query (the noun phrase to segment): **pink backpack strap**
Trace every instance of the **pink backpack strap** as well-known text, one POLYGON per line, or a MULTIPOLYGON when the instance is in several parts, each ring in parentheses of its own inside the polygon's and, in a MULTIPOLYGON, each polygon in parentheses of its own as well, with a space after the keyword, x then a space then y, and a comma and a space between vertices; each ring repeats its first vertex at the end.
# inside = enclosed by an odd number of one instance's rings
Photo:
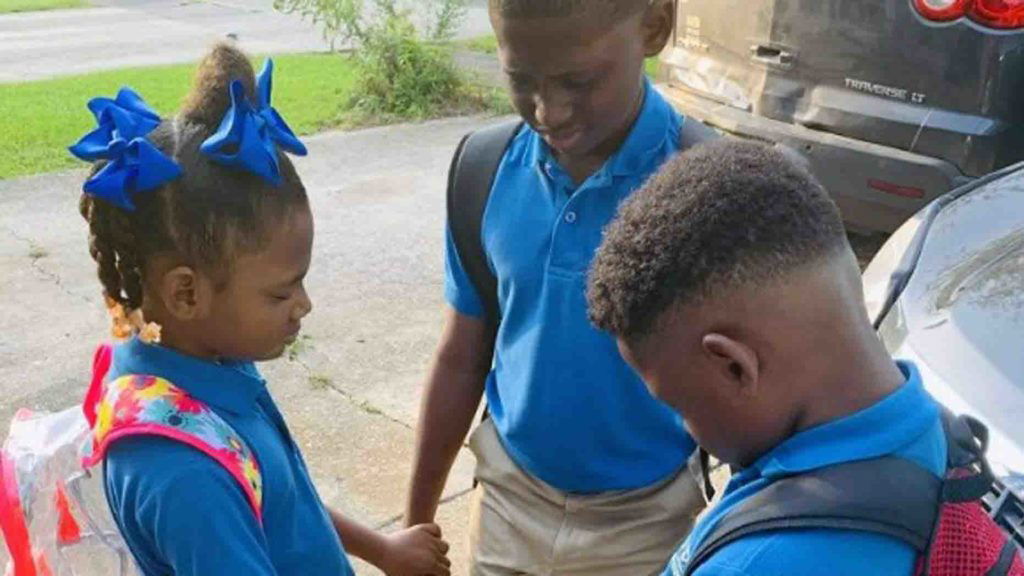
MULTIPOLYGON (((188 445, 208 455, 227 470, 238 482, 246 495, 258 520, 262 521, 262 475, 254 454, 242 438, 229 424, 206 405, 165 379, 145 375, 126 375, 104 386, 99 400, 90 405, 88 396, 83 408, 88 416, 93 405, 92 440, 86 443, 83 456, 83 465, 88 468, 102 462, 109 447, 119 439, 132 436, 149 435, 165 437, 188 445)), ((97 368, 102 367, 103 360, 97 352, 97 368)))
POLYGON ((112 364, 113 348, 109 343, 98 347, 94 355, 93 366, 93 372, 90 384, 82 406, 84 415, 90 427, 95 427, 97 406, 103 397, 103 382, 112 364))

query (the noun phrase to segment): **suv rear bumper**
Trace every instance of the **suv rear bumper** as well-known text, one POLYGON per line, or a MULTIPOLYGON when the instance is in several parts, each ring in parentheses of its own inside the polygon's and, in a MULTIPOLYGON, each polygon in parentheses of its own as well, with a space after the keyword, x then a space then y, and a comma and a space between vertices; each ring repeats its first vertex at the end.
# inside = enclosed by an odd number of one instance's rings
POLYGON ((957 167, 946 161, 757 116, 747 111, 725 105, 681 87, 661 85, 660 89, 667 99, 685 116, 699 120, 720 130, 740 137, 780 144, 797 152, 807 161, 808 166, 835 199, 848 225, 853 229, 891 232, 933 199, 972 179, 963 175, 957 167), (873 188, 872 184, 889 192, 873 188))

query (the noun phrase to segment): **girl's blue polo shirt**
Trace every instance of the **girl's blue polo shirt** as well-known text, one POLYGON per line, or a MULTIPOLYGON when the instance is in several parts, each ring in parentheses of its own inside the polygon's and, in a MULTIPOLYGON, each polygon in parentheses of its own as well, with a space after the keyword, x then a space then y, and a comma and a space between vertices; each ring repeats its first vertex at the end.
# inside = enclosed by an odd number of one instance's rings
POLYGON ((217 574, 263 576, 350 575, 354 574, 327 512, 314 487, 304 461, 262 379, 252 363, 213 363, 185 356, 168 349, 133 340, 116 347, 110 377, 143 373, 167 379, 210 407, 239 433, 256 455, 264 479, 263 522, 261 526, 237 481, 213 459, 182 443, 158 437, 131 437, 115 442, 108 451, 104 468, 106 494, 114 517, 142 572, 148 576, 207 576, 217 574))
MULTIPOLYGON (((730 480, 721 502, 698 522, 690 536, 671 560, 662 576, 681 576, 694 552, 728 510, 781 478, 842 463, 891 456, 904 458, 941 477, 946 470, 947 448, 938 405, 924 389, 918 370, 910 363, 901 363, 900 367, 908 379, 902 387, 872 407, 844 418, 796 434, 759 459, 755 464, 737 474, 730 480)), ((806 529, 752 535, 725 546, 697 569, 694 576, 817 576, 823 574, 834 576, 906 576, 914 573, 917 553, 911 546, 896 538, 864 532, 817 529, 806 529)))
MULTIPOLYGON (((482 223, 482 242, 498 282, 498 298, 502 317, 486 391, 490 412, 502 441, 513 460, 532 475, 565 492, 586 493, 642 488, 661 481, 680 469, 696 446, 675 413, 650 395, 640 378, 622 359, 613 338, 595 329, 589 321, 585 296, 588 271, 606 227, 614 217, 620 204, 678 150, 682 119, 648 82, 643 107, 622 147, 595 174, 578 187, 561 167, 539 135, 527 127, 512 142, 499 167, 482 223)), ((480 318, 483 312, 479 297, 459 259, 449 229, 446 250, 446 300, 461 314, 480 318)))

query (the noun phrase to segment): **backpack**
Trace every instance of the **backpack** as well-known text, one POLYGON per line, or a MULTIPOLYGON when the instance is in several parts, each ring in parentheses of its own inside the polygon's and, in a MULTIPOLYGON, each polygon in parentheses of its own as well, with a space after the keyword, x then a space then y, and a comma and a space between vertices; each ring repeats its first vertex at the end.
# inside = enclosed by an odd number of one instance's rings
POLYGON ((11 558, 3 576, 126 576, 138 573, 110 512, 103 489, 102 474, 94 474, 95 466, 102 463, 107 450, 119 439, 138 435, 155 435, 181 442, 205 453, 231 473, 247 497, 258 520, 262 515, 262 477, 255 456, 243 439, 210 408, 170 382, 153 376, 133 374, 106 382, 114 350, 109 346, 101 346, 94 357, 92 381, 82 405, 53 414, 37 414, 23 409, 15 417, 0 453, 0 529, 11 558))
POLYGON ((685 573, 689 576, 713 555, 727 545, 749 535, 783 530, 816 529, 856 530, 881 534, 902 540, 918 551, 917 576, 1024 576, 1024 563, 1016 544, 996 522, 997 505, 990 514, 986 509, 985 497, 993 490, 995 479, 984 457, 989 434, 984 425, 969 416, 956 417, 944 409, 942 419, 948 446, 947 472, 941 480, 919 466, 902 458, 890 457, 841 464, 782 479, 731 509, 695 551, 685 573))

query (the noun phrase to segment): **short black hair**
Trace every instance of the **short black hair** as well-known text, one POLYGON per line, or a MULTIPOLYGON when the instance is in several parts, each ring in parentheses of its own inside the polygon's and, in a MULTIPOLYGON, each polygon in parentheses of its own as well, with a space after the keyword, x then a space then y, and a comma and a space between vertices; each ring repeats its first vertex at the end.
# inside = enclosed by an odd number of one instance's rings
POLYGON ((488 0, 491 11, 505 18, 573 17, 594 14, 616 18, 632 15, 651 4, 651 0, 488 0))
MULTIPOLYGON (((89 251, 96 264, 105 297, 131 311, 142 307, 145 264, 157 254, 174 254, 195 267, 224 274, 239 254, 263 248, 282 217, 295 207, 307 205, 306 190, 288 157, 279 151, 278 158, 282 181, 278 187, 249 172, 217 163, 200 151, 200 145, 216 131, 230 104, 229 86, 235 79, 242 82, 247 100, 256 102, 254 71, 246 55, 232 45, 223 43, 214 46, 199 65, 192 88, 181 111, 173 118, 165 120, 146 138, 182 168, 182 176, 153 191, 138 195, 134 200, 137 210, 129 211, 85 193, 80 198, 80 212, 89 225, 89 251)), ((104 161, 93 166, 93 174, 104 166, 104 161)))
POLYGON ((588 294, 591 322, 627 342, 639 342, 657 329, 657 321, 670 307, 700 301, 722 291, 769 281, 837 253, 849 246, 838 209, 818 180, 779 149, 756 143, 729 138, 702 145, 672 159, 621 207, 618 217, 608 229, 590 272, 588 294))

